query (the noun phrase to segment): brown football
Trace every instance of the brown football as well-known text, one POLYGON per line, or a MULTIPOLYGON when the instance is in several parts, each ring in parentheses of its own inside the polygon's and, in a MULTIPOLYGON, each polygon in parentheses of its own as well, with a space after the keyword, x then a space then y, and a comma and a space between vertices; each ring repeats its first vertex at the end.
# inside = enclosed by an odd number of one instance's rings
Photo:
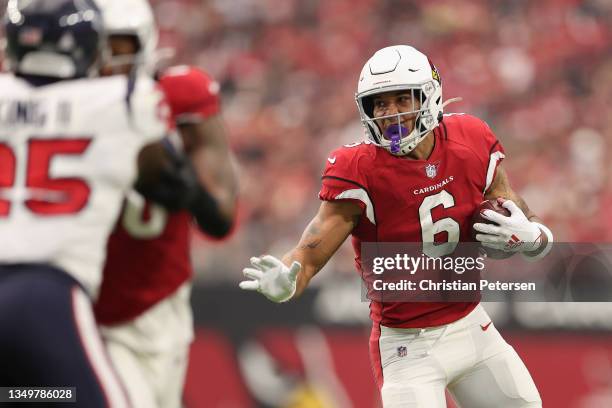
MULTIPOLYGON (((511 215, 510 211, 503 207, 501 205, 496 199, 490 199, 482 202, 477 208, 473 214, 472 219, 472 226, 476 223, 481 223, 497 225, 497 223, 488 220, 482 216, 482 212, 486 210, 492 210, 504 216, 509 216, 511 215)), ((513 255, 514 253, 489 248, 481 246, 481 250, 487 254, 487 257, 495 259, 506 259, 513 255)), ((479 232, 472 228, 472 241, 477 242, 475 237, 479 232)))

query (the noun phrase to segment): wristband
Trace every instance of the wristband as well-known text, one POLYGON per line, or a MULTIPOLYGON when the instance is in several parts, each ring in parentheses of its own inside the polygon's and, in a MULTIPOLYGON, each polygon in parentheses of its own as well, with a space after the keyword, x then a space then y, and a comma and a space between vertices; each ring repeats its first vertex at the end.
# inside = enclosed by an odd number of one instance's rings
POLYGON ((553 235, 550 229, 544 225, 540 223, 536 222, 531 222, 534 224, 540 229, 541 233, 545 235, 547 239, 546 245, 543 249, 541 244, 535 251, 527 252, 522 252, 523 257, 527 260, 533 262, 541 259, 549 253, 552 248, 553 242, 553 235))

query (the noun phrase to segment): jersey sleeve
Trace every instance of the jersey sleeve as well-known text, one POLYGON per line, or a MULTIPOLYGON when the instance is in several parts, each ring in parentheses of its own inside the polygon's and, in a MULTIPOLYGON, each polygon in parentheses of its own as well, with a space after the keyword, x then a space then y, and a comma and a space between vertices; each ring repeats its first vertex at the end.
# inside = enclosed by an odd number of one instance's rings
POLYGON ((334 151, 328 156, 326 164, 322 177, 322 185, 319 194, 319 198, 324 201, 350 200, 358 204, 361 208, 364 215, 369 219, 372 224, 375 224, 373 207, 368 190, 368 185, 363 166, 367 161, 362 149, 356 148, 350 148, 344 147, 334 151))
POLYGON ((505 152, 502 145, 486 122, 480 121, 482 132, 482 139, 485 149, 483 149, 487 152, 484 156, 486 165, 483 194, 485 193, 490 187, 496 175, 498 167, 505 157, 505 152))
POLYGON ((197 122, 218 113, 220 109, 219 84, 203 71, 193 67, 185 66, 180 66, 167 69, 159 78, 159 83, 165 94, 171 109, 172 117, 177 124, 197 122))

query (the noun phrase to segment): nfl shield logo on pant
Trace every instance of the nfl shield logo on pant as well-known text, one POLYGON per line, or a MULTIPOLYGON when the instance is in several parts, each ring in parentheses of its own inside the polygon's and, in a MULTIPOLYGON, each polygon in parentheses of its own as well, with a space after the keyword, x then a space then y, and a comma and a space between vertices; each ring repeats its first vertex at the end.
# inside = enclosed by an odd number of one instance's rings
POLYGON ((401 347, 397 347, 397 353, 398 357, 405 357, 407 354, 407 348, 404 346, 399 346, 401 347))

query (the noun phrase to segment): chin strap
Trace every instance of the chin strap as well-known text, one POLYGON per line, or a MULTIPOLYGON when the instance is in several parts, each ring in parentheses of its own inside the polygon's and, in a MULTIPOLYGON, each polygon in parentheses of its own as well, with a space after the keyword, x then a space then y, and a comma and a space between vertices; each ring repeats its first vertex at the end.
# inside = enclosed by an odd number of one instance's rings
POLYGON ((454 98, 449 99, 445 101, 444 101, 442 105, 442 109, 443 109, 448 105, 455 102, 459 102, 463 100, 463 98, 461 97, 456 97, 454 98))

